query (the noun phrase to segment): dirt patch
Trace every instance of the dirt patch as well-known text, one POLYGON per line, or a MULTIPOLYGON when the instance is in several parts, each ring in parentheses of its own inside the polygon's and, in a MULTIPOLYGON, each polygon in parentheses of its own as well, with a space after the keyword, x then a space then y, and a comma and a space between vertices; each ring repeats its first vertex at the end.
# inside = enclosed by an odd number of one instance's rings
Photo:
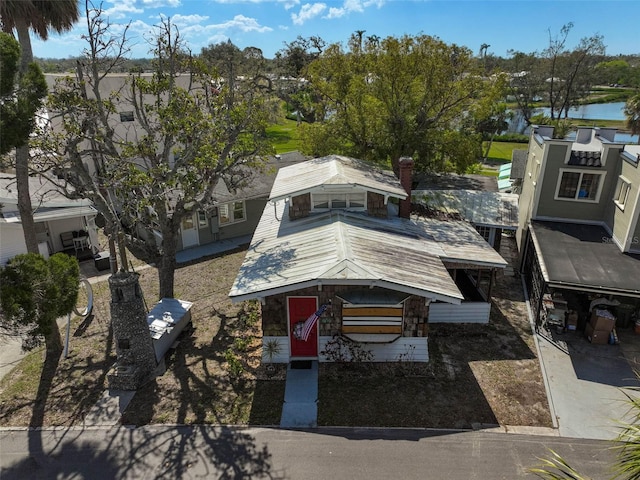
MULTIPOLYGON (((319 425, 466 428, 479 425, 510 425, 551 426, 551 419, 518 276, 499 274, 494 292, 491 320, 488 325, 431 325, 429 341, 430 362, 426 364, 404 362, 393 364, 321 365, 319 384, 319 425)), ((182 336, 179 344, 167 360, 165 373, 138 391, 122 419, 125 424, 141 425, 154 423, 279 425, 284 392, 286 369, 281 364, 273 375, 267 373, 262 363, 258 304, 233 305, 227 295, 244 256, 244 251, 182 267, 176 272, 175 293, 177 298, 193 301, 193 330, 182 336)), ((0 383, 0 426, 29 426, 35 406, 44 404, 45 414, 41 425, 79 425, 107 386, 106 373, 115 360, 109 317, 109 290, 106 282, 94 285, 95 303, 93 316, 84 320, 77 318, 72 322, 71 355, 58 363, 49 391, 37 393, 42 371, 42 350, 32 353, 0 383)), ((147 304, 151 307, 157 298, 158 282, 156 269, 141 270, 140 280, 147 304)))

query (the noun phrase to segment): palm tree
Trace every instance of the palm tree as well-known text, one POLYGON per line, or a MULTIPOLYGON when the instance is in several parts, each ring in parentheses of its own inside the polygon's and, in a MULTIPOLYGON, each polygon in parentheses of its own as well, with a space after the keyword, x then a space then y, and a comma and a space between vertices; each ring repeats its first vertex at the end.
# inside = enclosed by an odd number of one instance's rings
MULTIPOLYGON (((612 466, 613 473, 611 479, 632 480, 640 479, 640 406, 639 387, 629 387, 623 391, 628 400, 630 419, 620 422, 620 429, 612 447, 618 452, 615 462, 612 466)), ((551 449, 548 458, 541 458, 541 465, 528 470, 544 480, 589 480, 589 477, 583 476, 558 454, 551 449)), ((640 374, 636 373, 639 379, 640 374)))
MULTIPOLYGON (((636 94, 636 95, 628 99, 625 105, 624 112, 627 118, 626 123, 627 128, 629 128, 632 134, 640 134, 640 94, 636 94)), ((640 135, 637 143, 640 144, 640 135)))
MULTIPOLYGON (((33 55, 29 31, 31 30, 43 40, 47 40, 49 31, 53 30, 59 33, 70 30, 79 17, 78 0, 0 0, 0 14, 3 32, 12 33, 15 28, 21 48, 20 76, 27 72, 29 64, 33 62, 33 55)), ((38 248, 29 189, 29 144, 16 148, 15 160, 16 182, 18 198, 18 206, 28 253, 38 253, 38 248)))
POLYGON ((480 49, 480 56, 483 61, 483 68, 486 72, 486 63, 487 49, 492 45, 490 45, 486 43, 482 43, 480 49))

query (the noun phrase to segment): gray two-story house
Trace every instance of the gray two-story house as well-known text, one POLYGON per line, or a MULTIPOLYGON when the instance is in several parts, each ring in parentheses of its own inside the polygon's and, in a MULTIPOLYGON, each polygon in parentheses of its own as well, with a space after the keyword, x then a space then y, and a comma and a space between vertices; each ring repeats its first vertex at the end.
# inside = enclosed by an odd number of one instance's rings
POLYGON ((535 318, 540 321, 544 295, 562 294, 570 300, 569 308, 578 311, 584 321, 592 305, 602 298, 615 306, 619 326, 627 326, 632 313, 640 306, 640 146, 614 142, 616 129, 596 128, 579 128, 574 140, 553 138, 553 126, 535 126, 532 130, 519 204, 519 222, 517 240, 521 256, 521 267, 527 281, 535 318))

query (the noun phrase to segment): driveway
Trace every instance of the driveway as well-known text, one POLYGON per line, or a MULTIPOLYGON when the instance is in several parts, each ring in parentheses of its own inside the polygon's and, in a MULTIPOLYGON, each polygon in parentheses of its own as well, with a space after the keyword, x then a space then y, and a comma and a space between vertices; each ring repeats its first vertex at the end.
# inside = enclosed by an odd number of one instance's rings
POLYGON ((636 391, 630 391, 627 387, 639 387, 640 383, 633 371, 638 368, 634 360, 640 357, 640 335, 635 334, 632 329, 619 329, 618 333, 620 345, 595 345, 588 342, 581 332, 567 332, 554 338, 566 345, 568 354, 541 336, 537 336, 538 351, 543 375, 545 379, 551 411, 561 437, 568 437, 612 440, 617 436, 620 421, 632 421, 625 393, 636 395, 636 391))

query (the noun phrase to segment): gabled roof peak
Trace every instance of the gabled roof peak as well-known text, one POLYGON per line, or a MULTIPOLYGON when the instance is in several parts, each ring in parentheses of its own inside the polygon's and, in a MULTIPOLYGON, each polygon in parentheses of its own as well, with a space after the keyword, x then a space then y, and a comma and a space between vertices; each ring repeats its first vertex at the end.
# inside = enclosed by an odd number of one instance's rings
POLYGON ((279 169, 269 200, 277 200, 306 193, 324 188, 337 188, 347 186, 375 192, 389 196, 404 199, 407 195, 396 176, 390 171, 383 170, 365 161, 340 155, 329 155, 279 169))

